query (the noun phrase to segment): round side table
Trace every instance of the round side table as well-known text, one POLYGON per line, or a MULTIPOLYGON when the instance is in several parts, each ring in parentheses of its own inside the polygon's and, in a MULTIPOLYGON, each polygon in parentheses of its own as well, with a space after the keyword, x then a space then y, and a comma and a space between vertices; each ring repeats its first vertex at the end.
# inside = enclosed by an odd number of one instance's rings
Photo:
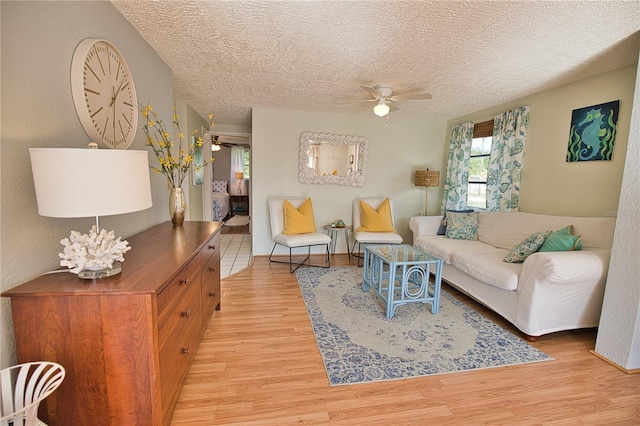
POLYGON ((331 237, 330 250, 331 254, 335 254, 335 250, 336 242, 339 231, 343 231, 344 233, 347 252, 350 261, 349 239, 348 237, 350 229, 350 226, 346 225, 342 227, 333 227, 330 225, 325 225, 324 228, 327 232, 327 234, 331 237))

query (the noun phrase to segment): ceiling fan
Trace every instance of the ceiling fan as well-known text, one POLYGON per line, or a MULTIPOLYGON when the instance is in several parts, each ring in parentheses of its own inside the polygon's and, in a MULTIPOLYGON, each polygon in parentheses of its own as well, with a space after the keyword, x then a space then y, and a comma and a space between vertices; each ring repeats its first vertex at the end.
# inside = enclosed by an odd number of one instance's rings
POLYGON ((399 109, 395 102, 399 101, 418 100, 424 100, 431 99, 432 95, 428 93, 399 95, 394 95, 393 90, 389 85, 376 85, 372 87, 362 86, 360 87, 375 97, 374 98, 357 102, 377 102, 377 104, 374 108, 374 112, 377 116, 384 117, 391 111, 395 111, 399 109))
POLYGON ((212 135, 212 151, 218 151, 222 147, 232 148, 236 146, 249 147, 247 141, 247 137, 243 136, 223 135, 212 135))

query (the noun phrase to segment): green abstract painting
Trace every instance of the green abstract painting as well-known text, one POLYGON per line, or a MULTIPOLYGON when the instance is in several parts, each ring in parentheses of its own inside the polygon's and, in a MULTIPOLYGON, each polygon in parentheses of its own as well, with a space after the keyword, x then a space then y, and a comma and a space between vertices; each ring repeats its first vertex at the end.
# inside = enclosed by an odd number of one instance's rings
POLYGON ((573 109, 566 161, 570 162, 604 160, 611 160, 615 141, 619 108, 619 100, 610 102, 574 110, 573 109))

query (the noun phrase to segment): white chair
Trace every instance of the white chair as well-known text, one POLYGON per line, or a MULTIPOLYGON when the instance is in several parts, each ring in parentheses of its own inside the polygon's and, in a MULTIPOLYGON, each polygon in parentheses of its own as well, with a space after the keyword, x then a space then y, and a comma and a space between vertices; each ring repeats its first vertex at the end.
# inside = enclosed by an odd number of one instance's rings
MULTIPOLYGON (((282 234, 285 227, 284 220, 284 204, 285 198, 268 200, 272 238, 275 242, 271 253, 269 257, 270 262, 289 264, 291 274, 301 266, 307 266, 330 268, 329 247, 331 240, 330 235, 316 232, 292 235, 282 234), (309 262, 306 265, 303 263, 310 259, 311 249, 312 246, 326 246, 326 258, 325 265, 314 265, 309 262), (274 251, 278 244, 289 249, 289 262, 278 261, 272 258, 274 251), (307 255, 302 261, 294 263, 292 257, 292 250, 295 248, 304 248, 307 247, 307 255)), ((286 198, 287 201, 297 208, 307 199, 305 198, 301 199, 295 198, 286 198)))
MULTIPOLYGON (((361 245, 381 245, 402 244, 403 240, 401 236, 395 232, 380 232, 358 231, 362 224, 361 215, 360 201, 363 201, 374 209, 377 210, 388 197, 371 197, 367 198, 362 198, 354 199, 352 203, 352 221, 354 241, 352 249, 352 254, 358 258, 358 266, 362 266, 361 259, 363 259, 363 255, 361 251, 361 245)), ((389 203, 391 210, 391 222, 395 228, 394 213, 394 205, 393 201, 389 199, 389 203)))
POLYGON ((49 362, 30 362, 0 370, 0 426, 14 425, 27 426, 46 425, 37 418, 39 404, 59 387, 65 376, 65 369, 57 363, 49 362))

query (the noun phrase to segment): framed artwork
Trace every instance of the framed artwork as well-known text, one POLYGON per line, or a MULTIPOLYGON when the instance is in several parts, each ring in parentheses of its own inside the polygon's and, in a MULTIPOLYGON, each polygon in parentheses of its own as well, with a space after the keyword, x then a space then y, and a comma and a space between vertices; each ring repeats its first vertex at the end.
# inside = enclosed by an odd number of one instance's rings
POLYGON ((566 162, 590 161, 603 160, 611 160, 613 151, 617 128, 617 124, 619 109, 619 100, 591 106, 573 110, 572 115, 566 162))
MULTIPOLYGON (((204 164, 202 147, 197 147, 194 152, 194 158, 193 162, 194 162, 192 170, 193 173, 192 178, 193 185, 202 185, 204 181, 204 173, 205 171, 203 165, 204 164)), ((194 146, 196 142, 196 136, 191 136, 194 146)))

